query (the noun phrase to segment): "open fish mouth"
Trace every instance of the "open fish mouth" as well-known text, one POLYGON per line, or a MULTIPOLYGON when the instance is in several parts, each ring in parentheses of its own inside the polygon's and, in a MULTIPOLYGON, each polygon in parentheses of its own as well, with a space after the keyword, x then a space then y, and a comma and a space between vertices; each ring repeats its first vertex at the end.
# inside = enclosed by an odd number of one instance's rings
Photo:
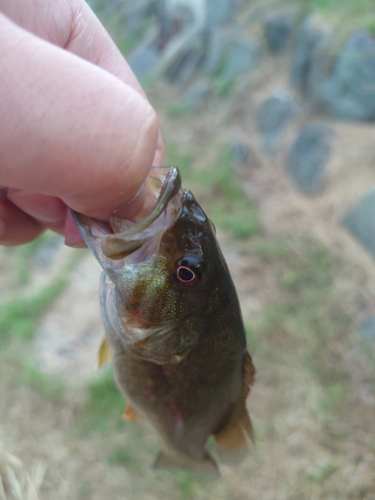
POLYGON ((139 222, 133 222, 115 217, 111 217, 108 223, 96 220, 72 210, 72 215, 83 238, 86 243, 96 256, 103 268, 107 271, 107 266, 113 266, 115 261, 119 261, 134 253, 163 232, 175 222, 181 213, 182 202, 184 191, 181 186, 181 176, 179 170, 175 167, 153 167, 148 178, 149 191, 155 196, 156 202, 152 211, 139 222))

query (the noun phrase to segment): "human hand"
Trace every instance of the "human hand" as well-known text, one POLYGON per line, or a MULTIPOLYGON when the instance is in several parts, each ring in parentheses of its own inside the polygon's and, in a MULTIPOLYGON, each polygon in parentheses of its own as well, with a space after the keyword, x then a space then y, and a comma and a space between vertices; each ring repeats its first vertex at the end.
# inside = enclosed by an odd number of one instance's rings
POLYGON ((22 244, 36 238, 46 227, 65 235, 67 245, 84 246, 67 207, 94 218, 106 221, 116 210, 116 215, 129 218, 136 214, 142 207, 145 195, 143 185, 152 164, 163 165, 163 148, 156 115, 127 64, 99 21, 83 0, 34 0, 27 2, 20 0, 0 0, 0 148, 0 243, 6 245, 22 244))

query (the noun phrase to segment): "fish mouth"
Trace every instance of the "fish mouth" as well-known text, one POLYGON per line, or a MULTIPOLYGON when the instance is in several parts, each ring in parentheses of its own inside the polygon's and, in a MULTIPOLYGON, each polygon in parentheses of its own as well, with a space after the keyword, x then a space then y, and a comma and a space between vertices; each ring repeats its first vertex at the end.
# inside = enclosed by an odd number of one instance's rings
MULTIPOLYGON (((73 218, 85 242, 95 255, 105 271, 116 266, 114 261, 122 261, 146 246, 150 247, 149 243, 162 233, 176 221, 180 215, 182 208, 182 202, 184 195, 184 191, 181 186, 181 176, 177 167, 152 167, 148 180, 149 192, 153 194, 156 200, 155 206, 149 214, 139 222, 134 222, 112 216, 108 222, 102 222, 71 210, 73 218)), ((137 261, 143 260, 146 255, 138 256, 137 261)), ((152 253, 148 247, 148 254, 152 253)))

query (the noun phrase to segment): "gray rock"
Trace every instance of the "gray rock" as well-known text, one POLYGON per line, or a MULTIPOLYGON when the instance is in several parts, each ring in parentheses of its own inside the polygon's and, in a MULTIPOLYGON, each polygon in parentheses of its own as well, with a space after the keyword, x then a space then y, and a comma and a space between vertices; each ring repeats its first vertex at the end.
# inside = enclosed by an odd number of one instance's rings
POLYGON ((287 170, 292 179, 299 189, 308 194, 314 194, 322 187, 325 179, 325 167, 331 151, 331 143, 333 136, 333 131, 329 127, 321 125, 308 125, 301 130, 292 147, 288 160, 287 170))
POLYGON ((282 52, 286 45, 286 43, 291 34, 294 22, 294 15, 290 13, 279 13, 271 16, 266 20, 265 27, 265 36, 267 44, 271 52, 276 54, 282 52))
POLYGON ((332 58, 332 35, 323 27, 319 26, 314 17, 311 16, 304 22, 299 30, 297 44, 293 59, 291 73, 291 78, 292 84, 304 92, 306 98, 315 103, 320 100, 321 88, 322 83, 329 74, 332 58))
POLYGON ((135 35, 141 32, 145 29, 148 20, 153 9, 151 4, 149 0, 128 0, 125 5, 124 21, 125 23, 126 32, 130 34, 135 35))
POLYGON ((245 145, 241 143, 236 143, 231 146, 230 151, 230 155, 232 159, 235 163, 241 164, 245 164, 247 161, 250 153, 249 148, 245 145))
POLYGON ((211 90, 210 84, 205 81, 201 81, 192 86, 183 98, 183 111, 189 111, 193 110, 205 101, 210 94, 211 90))
POLYGON ((144 78, 148 77, 161 59, 161 54, 156 45, 151 43, 147 45, 142 45, 138 46, 135 50, 131 52, 127 58, 127 62, 134 73, 138 78, 144 78))
POLYGON ((370 315, 360 326, 359 330, 363 338, 367 340, 375 340, 375 317, 374 315, 370 315))
POLYGON ((174 63, 171 65, 165 73, 167 77, 171 82, 182 85, 187 83, 202 67, 204 63, 204 53, 201 47, 197 44, 184 52, 181 51, 174 63))
POLYGON ((343 221, 345 226, 358 241, 375 257, 375 189, 367 194, 358 204, 358 205, 349 212, 343 221))
MULTIPOLYGON (((166 74, 172 81, 179 83, 186 83, 191 77, 204 60, 203 33, 205 27, 206 13, 204 2, 190 2, 190 0, 181 0, 177 2, 169 2, 165 0, 157 0, 156 6, 158 21, 158 30, 150 33, 147 39, 143 40, 139 46, 128 57, 129 64, 138 77, 155 77, 166 74)), ((142 3, 148 0, 141 0, 142 3)))
POLYGON ((333 55, 333 39, 331 34, 322 32, 320 37, 316 41, 310 53, 309 66, 305 87, 305 98, 313 105, 321 105, 322 101, 322 85, 330 73, 332 65, 333 55))
POLYGON ((225 38, 222 32, 223 31, 218 28, 214 29, 209 29, 206 33, 205 64, 204 65, 205 72, 210 75, 214 75, 218 73, 222 67, 225 56, 226 50, 225 38))
POLYGON ((350 38, 345 45, 338 59, 331 78, 325 82, 322 88, 322 96, 330 111, 337 116, 348 119, 362 121, 371 121, 375 120, 375 39, 362 30, 350 38))
POLYGON ((207 0, 207 27, 212 28, 216 26, 220 26, 224 24, 230 20, 241 2, 234 0, 207 0))
POLYGON ((293 115, 293 106, 291 96, 285 92, 279 91, 265 101, 260 107, 257 117, 257 127, 262 135, 263 143, 263 150, 268 154, 275 154, 277 146, 288 123, 293 115))
POLYGON ((227 85, 232 83, 238 76, 251 70, 257 66, 259 58, 259 50, 257 45, 252 42, 234 42, 229 51, 226 65, 221 78, 222 84, 227 85))

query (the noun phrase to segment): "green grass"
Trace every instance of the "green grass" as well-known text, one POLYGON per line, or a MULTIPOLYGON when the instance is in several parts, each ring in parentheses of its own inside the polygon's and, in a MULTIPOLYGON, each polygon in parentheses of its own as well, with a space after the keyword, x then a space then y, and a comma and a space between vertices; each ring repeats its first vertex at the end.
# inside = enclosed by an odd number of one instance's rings
POLYGON ((26 340, 31 339, 34 334, 37 322, 41 316, 58 297, 67 286, 69 282, 68 273, 63 273, 65 274, 57 278, 52 282, 47 284, 43 289, 32 296, 28 297, 19 297, 0 305, 0 341, 5 341, 12 337, 26 340))
POLYGON ((126 465, 132 464, 134 460, 133 453, 132 453, 125 447, 119 447, 107 456, 107 461, 109 465, 128 466, 126 465))
POLYGON ((0 304, 0 344, 13 338, 25 340, 30 340, 34 335, 39 319, 61 294, 69 284, 71 271, 73 270, 84 255, 84 252, 76 252, 73 256, 46 285, 32 294, 23 292, 23 286, 30 281, 32 273, 41 272, 35 266, 34 258, 37 251, 44 245, 57 237, 54 235, 45 235, 26 245, 12 249, 15 260, 15 274, 19 274, 23 278, 17 280, 14 288, 18 291, 18 295, 11 299, 0 304))
MULTIPOLYGON (((57 376, 45 375, 36 368, 24 362, 16 361, 17 365, 17 370, 12 376, 11 383, 16 386, 27 386, 42 398, 46 400, 57 402, 61 400, 65 392, 65 386, 62 380, 57 376)), ((13 358, 13 364, 15 361, 13 358)))
POLYGON ((1 250, 4 252, 6 258, 7 266, 12 266, 13 274, 12 286, 17 287, 21 287, 29 284, 35 266, 37 254, 42 247, 50 245, 59 244, 63 237, 49 231, 45 231, 41 236, 29 243, 15 247, 5 247, 1 250))
POLYGON ((173 473, 173 474, 177 480, 178 485, 179 489, 179 500, 194 499, 196 490, 196 476, 188 472, 182 471, 177 471, 173 473))
POLYGON ((117 429, 121 427, 123 422, 121 417, 125 410, 126 402, 116 385, 112 369, 103 369, 94 380, 90 381, 87 390, 87 398, 81 409, 78 420, 78 430, 84 435, 94 432, 104 432, 110 429, 117 429))
POLYGON ((296 350, 302 346, 302 354, 306 356, 306 367, 316 374, 320 374, 324 380, 328 376, 332 376, 335 372, 334 365, 329 369, 329 373, 322 369, 325 359, 325 350, 329 349, 329 344, 335 339, 339 340, 341 335, 347 335, 350 325, 350 318, 342 306, 340 294, 335 284, 335 276, 339 271, 340 263, 328 250, 311 240, 301 240, 288 248, 279 242, 275 243, 271 240, 268 245, 264 238, 261 245, 257 239, 254 245, 250 244, 249 251, 254 252, 271 266, 279 289, 278 300, 268 302, 264 308, 262 320, 256 325, 248 325, 249 337, 251 342, 257 342, 257 338, 269 335, 271 341, 270 352, 281 341, 292 344, 296 350))
POLYGON ((80 483, 78 484, 77 491, 78 498, 87 499, 91 498, 92 492, 91 486, 89 481, 85 479, 82 479, 80 483))
POLYGON ((305 6, 311 10, 319 10, 328 14, 333 13, 338 15, 343 12, 350 12, 353 16, 358 17, 366 15, 374 9, 374 0, 358 0, 354 1, 350 0, 300 0, 300 5, 305 6))
POLYGON ((182 149, 179 145, 175 144, 168 144, 166 148, 166 154, 165 165, 178 167, 181 173, 183 181, 184 183, 187 179, 190 183, 193 176, 192 166, 194 159, 194 155, 187 151, 182 149))
POLYGON ((301 0, 298 4, 301 9, 307 14, 309 12, 318 12, 326 22, 334 28, 337 41, 344 41, 345 38, 357 30, 364 29, 368 30, 375 37, 375 0, 301 0))
POLYGON ((12 249, 12 252, 15 253, 15 264, 17 283, 16 281, 16 286, 22 286, 27 284, 30 282, 31 274, 31 268, 30 263, 33 259, 40 248, 45 245, 60 237, 50 232, 46 232, 36 239, 31 242, 21 246, 16 249, 12 249))
POLYGON ((138 31, 130 34, 126 27, 126 13, 125 9, 128 2, 123 0, 119 0, 116 2, 108 2, 104 0, 92 0, 89 4, 104 25, 122 54, 126 55, 141 41, 144 34, 144 27, 141 26, 138 31))
POLYGON ((309 474, 309 478, 312 483, 320 483, 320 484, 327 480, 337 469, 338 467, 334 460, 330 460, 327 464, 318 469, 314 474, 309 474))
POLYGON ((190 187, 205 211, 217 227, 227 231, 235 238, 239 239, 254 236, 259 233, 258 211, 241 188, 239 179, 232 167, 230 152, 226 149, 219 151, 215 162, 202 169, 194 169, 192 165, 192 158, 191 154, 179 150, 177 146, 167 149, 167 164, 180 167, 184 187, 190 187))

